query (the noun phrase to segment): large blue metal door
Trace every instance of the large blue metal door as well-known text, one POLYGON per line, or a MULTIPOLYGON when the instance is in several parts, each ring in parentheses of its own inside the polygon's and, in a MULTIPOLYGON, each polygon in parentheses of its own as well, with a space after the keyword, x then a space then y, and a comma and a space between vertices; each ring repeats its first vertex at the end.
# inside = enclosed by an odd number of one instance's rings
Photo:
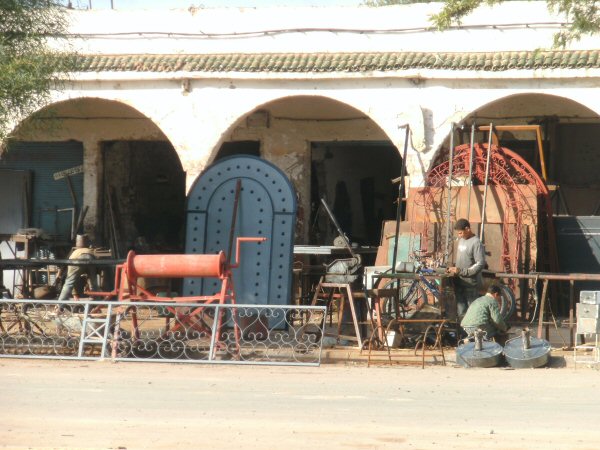
MULTIPOLYGON (((247 304, 288 304, 291 296, 293 245, 296 211, 296 197, 292 186, 285 174, 274 165, 260 158, 249 156, 235 156, 220 160, 198 177, 188 196, 186 235, 186 253, 214 254, 222 250, 228 252, 237 180, 242 180, 234 233, 234 237, 266 237, 266 242, 242 244, 240 258, 241 266, 233 272, 234 285, 238 303, 247 304)), ((184 284, 184 295, 212 295, 220 289, 220 281, 215 279, 185 279, 184 284)), ((234 263, 235 253, 230 260, 234 263)))

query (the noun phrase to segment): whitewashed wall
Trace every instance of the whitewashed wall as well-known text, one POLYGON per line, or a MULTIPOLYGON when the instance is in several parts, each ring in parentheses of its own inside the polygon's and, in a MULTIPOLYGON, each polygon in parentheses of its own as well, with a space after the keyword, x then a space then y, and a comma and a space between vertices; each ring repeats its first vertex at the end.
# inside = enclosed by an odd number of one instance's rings
MULTIPOLYGON (((187 173, 187 188, 214 156, 222 141, 255 138, 263 140, 264 155, 289 173, 304 198, 308 198, 308 142, 341 138, 348 140, 389 140, 401 150, 404 145, 404 130, 400 126, 408 123, 412 129, 408 165, 411 185, 419 185, 436 151, 447 137, 451 122, 458 122, 489 103, 518 94, 545 94, 572 100, 595 113, 600 113, 600 95, 595 94, 600 82, 600 70, 519 70, 497 73, 421 70, 378 73, 276 74, 194 73, 78 73, 66 91, 54 93, 56 103, 84 98, 99 103, 95 114, 101 113, 106 99, 123 105, 123 111, 140 113, 139 122, 89 121, 83 126, 76 121, 65 121, 58 131, 33 135, 30 130, 22 133, 24 138, 81 140, 84 144, 86 161, 85 194, 88 198, 98 198, 99 144, 100 140, 166 138, 173 144, 187 173), (247 115, 280 99, 288 98, 291 103, 299 96, 322 97, 338 101, 372 119, 359 126, 351 122, 323 125, 299 122, 286 126, 274 122, 269 130, 248 129, 243 121, 247 115), (182 89, 183 80, 189 80, 189 89, 182 89)), ((462 23, 481 27, 438 32, 423 30, 431 26, 427 19, 440 5, 432 4, 378 8, 246 8, 149 11, 73 11, 72 32, 84 35, 73 44, 80 52, 104 54, 271 52, 441 51, 445 52, 531 50, 550 46, 560 18, 550 15, 545 8, 545 2, 509 2, 492 9, 484 8, 462 23), (311 32, 293 31, 301 28, 323 29, 311 32), (261 34, 269 30, 289 30, 281 33, 261 34), (169 36, 150 33, 181 33, 169 36), (243 31, 257 34, 240 37, 243 31)), ((572 48, 593 49, 600 45, 599 38, 588 38, 574 44, 572 48)), ((522 107, 516 106, 502 110, 507 115, 519 113, 522 107)), ((93 221, 96 211, 92 204, 87 221, 93 221)), ((552 101, 548 107, 563 108, 560 101, 552 101)))

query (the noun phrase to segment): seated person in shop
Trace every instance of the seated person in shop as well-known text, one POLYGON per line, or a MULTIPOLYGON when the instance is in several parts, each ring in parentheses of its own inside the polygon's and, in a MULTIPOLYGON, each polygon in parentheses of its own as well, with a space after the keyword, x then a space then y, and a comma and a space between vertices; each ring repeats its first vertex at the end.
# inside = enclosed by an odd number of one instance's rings
POLYGON ((466 313, 461 322, 461 326, 470 338, 478 328, 486 332, 487 338, 493 337, 499 334, 503 334, 507 331, 509 327, 504 320, 500 312, 499 302, 501 295, 501 288, 498 284, 493 284, 488 287, 486 294, 478 298, 471 303, 466 313))
MULTIPOLYGON (((78 300, 79 296, 83 294, 85 283, 85 279, 81 276, 86 274, 93 291, 97 290, 97 279, 96 268, 92 266, 69 265, 67 271, 67 275, 60 294, 58 300, 67 300, 71 298, 71 293, 73 299, 78 300)), ((69 259, 74 259, 89 260, 94 259, 94 250, 90 247, 89 236, 85 235, 77 235, 75 247, 69 256, 69 259)))

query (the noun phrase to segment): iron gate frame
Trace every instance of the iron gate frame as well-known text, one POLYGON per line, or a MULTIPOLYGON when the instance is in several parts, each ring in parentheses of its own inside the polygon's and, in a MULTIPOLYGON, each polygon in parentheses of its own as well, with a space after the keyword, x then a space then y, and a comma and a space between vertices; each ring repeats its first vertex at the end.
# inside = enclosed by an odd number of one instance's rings
MULTIPOLYGON (((282 305, 215 304, 159 302, 95 301, 72 301, 17 299, 0 299, 0 358, 48 359, 69 360, 105 360, 131 362, 140 361, 147 362, 211 364, 279 365, 319 366, 321 362, 322 346, 327 311, 325 306, 282 305), (206 317, 213 318, 210 333, 202 334, 196 331, 190 335, 187 329, 182 332, 184 337, 207 338, 211 340, 207 359, 128 357, 118 356, 115 347, 128 338, 121 337, 121 323, 128 323, 125 319, 128 311, 134 310, 136 317, 141 308, 156 313, 155 318, 179 317, 178 311, 184 310, 189 320, 193 311, 198 311, 200 306, 206 317), (12 348, 31 351, 33 339, 39 345, 44 346, 44 337, 48 340, 46 347, 56 349, 57 342, 62 343, 77 355, 57 354, 6 354, 7 340, 10 336, 16 336, 14 343, 7 343, 12 348), (216 354, 217 348, 221 343, 222 336, 216 334, 218 314, 225 314, 233 332, 229 332, 230 345, 226 347, 225 358, 218 359, 216 354), (268 353, 270 344, 276 350, 286 350, 293 355, 287 360, 262 360, 258 357, 242 356, 242 351, 250 346, 254 350, 261 349, 268 353), (57 328, 56 335, 45 334, 41 322, 36 322, 26 314, 31 308, 44 313, 36 318, 57 328), (59 327, 74 328, 80 327, 79 335, 67 338, 58 334, 59 327), (100 353, 96 356, 85 354, 85 344, 100 346, 100 353), (29 330, 29 334, 8 334, 15 327, 29 330), (7 315, 15 319, 7 329, 5 321, 7 315), (243 326, 242 318, 251 318, 248 327, 243 326), (99 317, 89 315, 94 311, 105 311, 99 317), (227 352, 232 347, 238 346, 237 354, 227 352), (237 338, 238 331, 243 339, 241 345, 237 338), (68 319, 74 317, 74 323, 67 323, 68 319), (110 336, 116 330, 119 337, 110 336), (291 341, 285 341, 285 336, 292 337, 291 341), (82 308, 84 313, 74 312, 82 308), (233 337, 237 343, 230 344, 233 337)), ((166 324, 165 329, 159 328, 160 335, 174 336, 166 324)), ((129 332, 129 340, 143 341, 134 335, 139 329, 129 332)), ((153 345, 164 341, 162 337, 157 337, 153 345)))

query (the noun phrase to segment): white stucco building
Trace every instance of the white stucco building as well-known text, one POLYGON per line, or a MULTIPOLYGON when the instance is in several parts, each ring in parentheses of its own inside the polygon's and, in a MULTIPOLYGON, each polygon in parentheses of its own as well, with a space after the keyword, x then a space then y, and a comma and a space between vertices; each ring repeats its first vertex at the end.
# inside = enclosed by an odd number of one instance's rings
MULTIPOLYGON (((72 11, 72 43, 82 57, 82 68, 48 106, 29 120, 15 126, 15 140, 26 148, 31 143, 54 143, 53 150, 63 154, 61 142, 80 152, 83 171, 78 210, 88 207, 84 228, 101 240, 107 235, 107 199, 111 194, 122 220, 122 239, 125 246, 141 235, 176 246, 185 194, 197 177, 222 152, 259 154, 285 171, 297 189, 300 207, 297 240, 310 241, 315 199, 325 194, 333 203, 336 187, 342 181, 353 201, 353 234, 359 242, 372 243, 379 239, 380 220, 368 223, 366 209, 377 219, 393 217, 393 187, 388 180, 398 176, 407 123, 411 131, 407 161, 410 186, 418 186, 448 141, 451 123, 538 124, 543 125, 549 181, 560 184, 572 214, 591 214, 597 206, 600 124, 600 37, 586 38, 563 50, 551 50, 552 38, 565 19, 549 14, 544 3, 523 1, 482 9, 465 19, 462 25, 440 33, 433 29, 427 18, 441 6, 437 3, 375 8, 247 8, 134 11, 72 11), (360 204, 370 194, 371 205, 360 204)), ((516 132, 499 135, 500 140, 520 151, 535 164, 534 135, 516 132)), ((30 212, 29 226, 43 226, 43 213, 30 212)), ((47 222, 66 220, 55 211, 47 222)))

